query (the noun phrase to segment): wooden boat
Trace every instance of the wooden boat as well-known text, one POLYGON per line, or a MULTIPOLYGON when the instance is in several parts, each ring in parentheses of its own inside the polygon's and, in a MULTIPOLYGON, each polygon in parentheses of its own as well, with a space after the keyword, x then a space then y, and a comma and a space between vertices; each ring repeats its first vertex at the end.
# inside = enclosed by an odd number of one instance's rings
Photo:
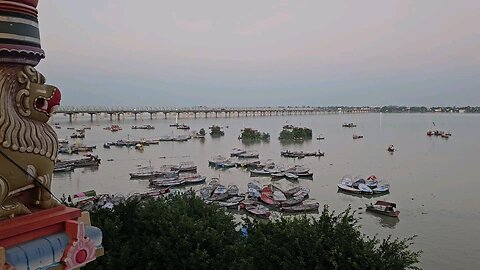
POLYGON ((245 210, 249 213, 254 215, 258 217, 264 218, 268 218, 269 217, 271 213, 269 209, 266 207, 262 205, 253 205, 249 204, 244 206, 245 210))
POLYGON ((317 140, 325 140, 325 137, 323 135, 319 135, 317 138, 317 140))
POLYGON ((296 180, 300 177, 295 174, 288 172, 287 172, 284 174, 287 179, 296 180))
POLYGON ((273 192, 273 199, 274 201, 282 203, 283 202, 287 200, 286 196, 285 195, 282 191, 278 190, 277 190, 273 192))
POLYGON ((362 192, 360 193, 367 194, 373 194, 373 190, 365 184, 362 183, 358 185, 358 189, 362 192))
POLYGON ((284 172, 281 172, 277 173, 272 173, 270 176, 273 178, 281 178, 285 177, 285 173, 284 172))
POLYGON ((74 166, 62 166, 64 165, 60 166, 55 165, 53 172, 55 173, 58 172, 65 172, 72 171, 74 170, 74 166))
POLYGON ((383 185, 378 185, 376 188, 372 189, 373 193, 376 194, 380 194, 389 193, 390 187, 390 185, 388 184, 381 184, 383 185))
POLYGON ((206 181, 206 177, 205 176, 197 175, 193 175, 189 176, 182 177, 178 178, 181 179, 185 181, 185 184, 194 184, 204 182, 206 181))
POLYGON ((303 172, 295 174, 300 178, 312 178, 313 176, 313 172, 303 172))
POLYGON ((244 198, 239 196, 235 196, 230 198, 225 201, 221 201, 217 202, 218 205, 222 207, 231 208, 236 208, 244 199, 244 198))
POLYGON ((250 170, 250 172, 252 175, 266 176, 270 176, 272 174, 271 172, 264 169, 254 169, 250 170))
POLYGON ((239 154, 238 155, 239 158, 257 158, 259 157, 259 153, 256 151, 246 151, 246 152, 239 154))
POLYGON ((249 197, 258 199, 262 196, 261 195, 260 191, 257 190, 253 188, 248 188, 248 195, 249 197))
POLYGON ((308 197, 310 190, 309 188, 305 187, 300 187, 300 190, 292 195, 294 196, 292 197, 308 197))
POLYGON ((279 203, 273 199, 273 194, 272 190, 269 186, 265 186, 262 190, 260 200, 268 205, 278 205, 279 203))
POLYGON ((207 185, 199 190, 200 194, 200 197, 204 200, 209 200, 212 194, 215 189, 216 188, 212 185, 207 185))
POLYGON ((209 200, 214 201, 220 201, 225 200, 229 198, 229 193, 228 195, 227 188, 223 185, 218 185, 213 192, 209 200))
POLYGON ((242 149, 238 148, 234 148, 230 153, 231 157, 234 157, 239 155, 242 154, 246 153, 246 151, 242 149))
POLYGON ((239 192, 239 189, 237 185, 228 185, 227 190, 228 195, 231 196, 237 196, 239 192))
POLYGON ((396 204, 391 202, 382 201, 378 201, 374 204, 366 204, 366 210, 369 211, 380 214, 392 217, 398 217, 400 213, 400 211, 394 209, 396 208, 396 204))
POLYGON ((300 204, 292 206, 284 206, 280 207, 280 211, 285 212, 289 212, 293 213, 298 212, 307 212, 318 211, 318 209, 320 204, 317 201, 316 203, 302 204, 300 204))
POLYGON ((359 194, 362 192, 359 189, 351 187, 352 186, 348 186, 344 184, 338 183, 340 184, 337 184, 339 190, 349 193, 359 194))
POLYGON ((172 187, 181 185, 185 184, 185 180, 177 178, 164 178, 166 179, 152 180, 150 182, 153 186, 164 187, 172 187))
POLYGON ((297 196, 299 197, 292 197, 280 203, 282 207, 286 207, 300 204, 301 203, 305 200, 305 197, 301 196, 297 196))
POLYGON ((181 172, 188 172, 195 171, 197 170, 197 166, 192 162, 181 162, 181 163, 172 167, 172 171, 173 170, 181 172))
POLYGON ((344 176, 343 176, 340 183, 349 187, 351 187, 353 183, 352 181, 352 177, 350 175, 346 175, 344 176))
POLYGON ((111 143, 107 142, 103 144, 103 147, 107 149, 110 149, 111 147, 111 143))
POLYGON ((294 194, 300 191, 301 189, 301 187, 299 186, 292 188, 286 191, 284 191, 284 193, 286 196, 287 197, 293 197, 293 193, 294 194))
POLYGON ((213 157, 209 160, 208 159, 209 166, 212 166, 216 167, 223 163, 227 162, 228 160, 228 159, 220 155, 213 157))
POLYGON ((254 182, 249 182, 247 185, 248 188, 252 188, 260 192, 261 190, 260 186, 258 186, 260 185, 254 182))

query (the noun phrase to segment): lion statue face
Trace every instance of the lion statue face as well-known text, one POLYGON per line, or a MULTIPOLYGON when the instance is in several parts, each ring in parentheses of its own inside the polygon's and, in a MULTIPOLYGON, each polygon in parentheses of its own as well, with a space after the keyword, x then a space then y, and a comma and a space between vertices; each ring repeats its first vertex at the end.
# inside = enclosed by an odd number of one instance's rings
POLYGON ((24 85, 26 87, 20 90, 16 95, 16 107, 20 115, 31 119, 32 120, 40 121, 46 123, 55 111, 59 107, 61 98, 61 93, 56 87, 45 84, 45 77, 30 66, 25 66, 24 70, 18 73, 18 82, 24 85))
POLYGON ((53 86, 45 84, 45 77, 32 66, 11 65, 0 69, 0 146, 15 151, 38 154, 46 157, 52 160, 56 159, 58 147, 58 140, 54 131, 47 122, 51 116, 59 106, 61 98, 61 94, 59 89, 53 86))

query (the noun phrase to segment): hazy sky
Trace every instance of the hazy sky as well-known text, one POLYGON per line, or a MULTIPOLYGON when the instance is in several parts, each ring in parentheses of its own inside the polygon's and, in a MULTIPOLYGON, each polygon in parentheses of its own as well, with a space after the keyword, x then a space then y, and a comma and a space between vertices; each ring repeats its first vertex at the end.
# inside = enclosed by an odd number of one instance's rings
POLYGON ((173 1, 147 0, 40 0, 39 11, 42 45, 47 55, 38 67, 47 77, 47 81, 58 86, 63 91, 63 105, 156 105, 160 106, 205 105, 253 106, 270 105, 480 105, 480 0, 445 1, 441 0, 355 1, 332 0, 328 1, 212 0, 173 1))

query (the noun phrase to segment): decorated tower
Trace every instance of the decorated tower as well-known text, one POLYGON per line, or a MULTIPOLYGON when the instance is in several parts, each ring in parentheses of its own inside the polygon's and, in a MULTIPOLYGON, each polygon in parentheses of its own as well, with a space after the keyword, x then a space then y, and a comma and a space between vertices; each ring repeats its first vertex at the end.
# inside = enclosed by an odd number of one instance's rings
POLYGON ((93 260, 103 252, 101 245, 102 234, 99 229, 89 225, 89 215, 78 210, 60 205, 51 192, 53 169, 58 150, 58 139, 53 129, 47 122, 60 104, 61 92, 57 87, 46 84, 46 78, 34 68, 45 56, 41 47, 37 11, 38 0, 10 0, 0 2, 0 269, 74 269, 80 267, 93 260))

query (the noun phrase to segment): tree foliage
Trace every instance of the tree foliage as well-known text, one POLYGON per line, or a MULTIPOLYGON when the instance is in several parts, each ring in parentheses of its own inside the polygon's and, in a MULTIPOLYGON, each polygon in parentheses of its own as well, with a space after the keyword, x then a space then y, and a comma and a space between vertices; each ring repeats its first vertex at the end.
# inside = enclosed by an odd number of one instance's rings
POLYGON ((286 141, 293 140, 302 140, 311 139, 312 137, 312 130, 308 128, 303 128, 295 127, 292 129, 283 129, 280 134, 279 139, 282 140, 286 141))
POLYGON ((244 238, 239 231, 239 224, 234 223, 234 217, 216 206, 208 204, 193 196, 182 195, 167 199, 136 201, 130 201, 115 207, 113 211, 102 209, 92 213, 93 223, 102 229, 104 235, 103 244, 106 251, 104 256, 87 265, 84 269, 416 269, 420 252, 409 251, 413 238, 401 240, 388 238, 382 241, 364 236, 358 230, 357 222, 349 210, 337 215, 325 208, 318 219, 304 216, 299 218, 283 218, 277 221, 260 222, 245 217, 242 223, 249 233, 244 238))
POLYGON ((240 138, 242 141, 243 142, 256 142, 263 141, 268 142, 270 139, 270 135, 267 133, 263 133, 255 129, 249 128, 244 128, 241 133, 240 138))
POLYGON ((222 127, 216 126, 212 126, 211 129, 210 135, 213 137, 217 137, 224 136, 225 133, 224 132, 221 128, 222 127))

